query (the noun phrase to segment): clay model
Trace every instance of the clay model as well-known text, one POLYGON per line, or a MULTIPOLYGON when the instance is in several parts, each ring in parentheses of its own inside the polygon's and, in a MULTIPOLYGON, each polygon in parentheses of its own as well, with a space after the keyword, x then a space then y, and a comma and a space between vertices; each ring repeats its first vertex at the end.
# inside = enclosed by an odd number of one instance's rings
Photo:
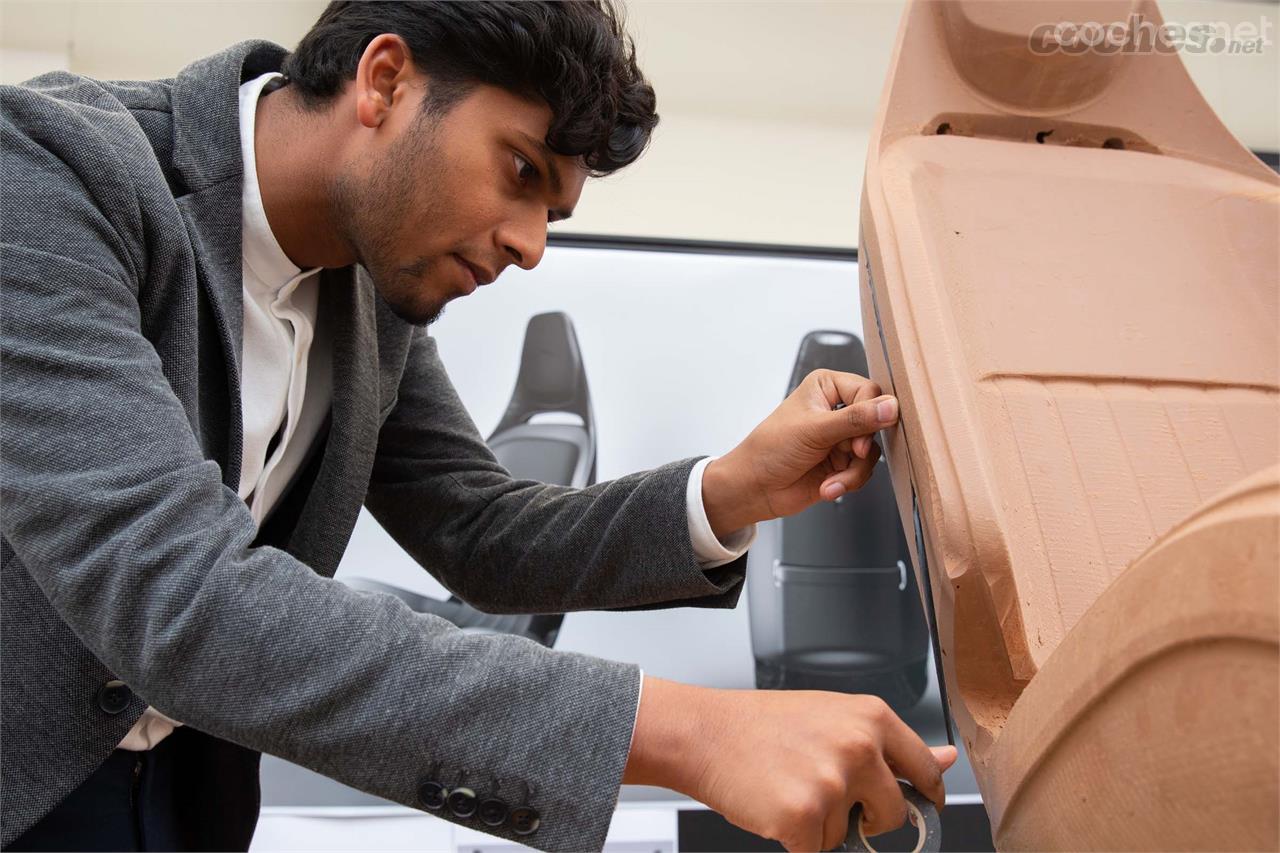
POLYGON ((904 16, 869 150, 861 217, 862 316, 872 377, 901 401, 900 425, 885 436, 896 496, 917 571, 926 560, 949 704, 1002 850, 1275 849, 1280 842, 1280 252, 1280 180, 1229 134, 1193 85, 1175 51, 1031 50, 1037 25, 1047 22, 1163 22, 1154 2, 916 1, 904 16), (911 534, 919 513, 924 555, 911 534))

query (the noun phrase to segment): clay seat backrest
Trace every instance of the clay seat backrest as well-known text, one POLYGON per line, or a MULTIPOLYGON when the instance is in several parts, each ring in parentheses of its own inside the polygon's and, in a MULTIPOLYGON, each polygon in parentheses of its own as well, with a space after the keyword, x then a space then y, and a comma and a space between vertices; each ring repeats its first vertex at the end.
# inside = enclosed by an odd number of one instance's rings
POLYGON ((862 216, 863 314, 869 348, 872 376, 901 397, 903 418, 888 447, 900 512, 910 530, 912 488, 919 494, 940 627, 968 737, 987 742, 998 732, 1019 694, 1081 617, 1141 552, 1208 498, 1277 459, 1278 407, 1277 177, 1228 134, 1191 82, 1176 53, 1038 55, 1027 47, 1037 22, 1123 20, 1135 12, 1159 25, 1155 4, 980 2, 916 2, 906 13, 869 152, 862 216))

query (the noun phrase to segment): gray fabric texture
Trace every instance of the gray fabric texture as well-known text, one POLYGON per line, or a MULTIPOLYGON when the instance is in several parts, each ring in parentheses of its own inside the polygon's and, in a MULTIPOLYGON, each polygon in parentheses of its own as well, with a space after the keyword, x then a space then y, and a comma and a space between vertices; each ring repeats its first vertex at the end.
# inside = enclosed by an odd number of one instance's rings
POLYGON ((241 245, 237 86, 279 66, 286 51, 268 42, 246 42, 191 65, 170 81, 104 82, 59 72, 0 89, 3 106, 0 177, 0 624, 2 646, 0 843, 7 844, 51 809, 107 757, 149 704, 227 748, 221 759, 244 769, 246 782, 214 788, 217 813, 251 815, 226 843, 247 846, 258 807, 256 756, 272 753, 365 791, 420 809, 416 787, 429 778, 536 808, 542 821, 534 835, 496 834, 547 850, 600 849, 612 814, 631 736, 639 678, 637 667, 541 647, 522 638, 463 634, 438 617, 414 613, 393 596, 355 591, 332 579, 363 503, 422 565, 464 600, 496 613, 684 606, 733 607, 740 593, 746 557, 706 573, 698 566, 686 528, 684 493, 693 458, 578 490, 512 479, 490 453, 446 376, 431 335, 395 319, 358 268, 323 272, 318 325, 334 341, 334 406, 308 462, 259 533, 237 491, 240 457, 241 245), (112 677, 125 681, 132 693, 123 712, 100 708, 96 692, 112 677))

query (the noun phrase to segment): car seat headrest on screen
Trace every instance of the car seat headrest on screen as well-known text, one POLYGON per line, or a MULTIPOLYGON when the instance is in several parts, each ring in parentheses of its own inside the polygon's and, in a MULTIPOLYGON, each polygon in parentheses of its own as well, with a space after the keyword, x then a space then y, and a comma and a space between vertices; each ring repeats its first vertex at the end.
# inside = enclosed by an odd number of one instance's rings
POLYGON ((594 419, 586 373, 572 321, 562 312, 549 312, 533 316, 528 323, 516 385, 506 411, 487 442, 501 464, 516 477, 582 488, 594 480, 596 451, 594 419), (534 416, 566 413, 577 417, 581 424, 553 423, 531 423, 534 416))
POLYGON ((585 427, 590 418, 590 398, 584 366, 572 321, 564 312, 548 312, 533 316, 528 322, 516 386, 505 413, 494 431, 495 435, 510 427, 527 422, 533 415, 551 412, 561 412, 579 415, 585 427))
POLYGON ((822 368, 866 376, 868 368, 866 354, 861 340, 850 332, 819 330, 808 333, 802 341, 787 388, 788 394, 796 388, 811 371, 822 368))

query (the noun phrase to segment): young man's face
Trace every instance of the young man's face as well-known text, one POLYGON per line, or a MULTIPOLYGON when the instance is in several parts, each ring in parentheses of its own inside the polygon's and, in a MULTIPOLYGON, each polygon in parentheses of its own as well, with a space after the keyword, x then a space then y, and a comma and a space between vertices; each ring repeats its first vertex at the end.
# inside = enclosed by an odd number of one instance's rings
POLYGON ((385 300, 400 317, 417 325, 432 322, 450 301, 494 280, 510 263, 530 270, 540 261, 545 248, 547 223, 569 216, 581 195, 586 176, 579 159, 553 154, 544 143, 552 113, 544 103, 533 103, 497 87, 477 85, 441 115, 420 116, 420 107, 428 89, 422 84, 396 91, 375 132, 365 135, 332 184, 338 225, 385 300))

